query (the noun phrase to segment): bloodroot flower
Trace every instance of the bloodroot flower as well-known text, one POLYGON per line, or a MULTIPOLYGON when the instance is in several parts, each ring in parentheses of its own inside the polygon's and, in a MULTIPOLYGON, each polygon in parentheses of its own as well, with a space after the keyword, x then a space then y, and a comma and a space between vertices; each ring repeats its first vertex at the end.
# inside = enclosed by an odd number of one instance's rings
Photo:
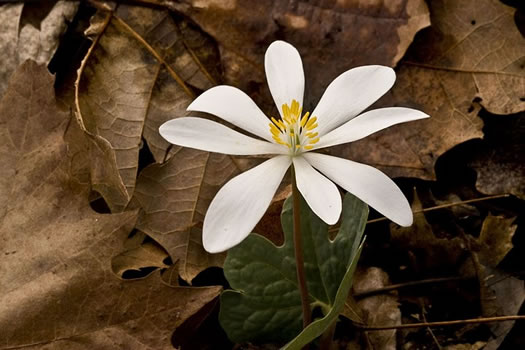
POLYGON ((224 251, 238 244, 246 238, 266 211, 287 169, 293 164, 298 189, 314 213, 328 224, 335 224, 339 219, 342 208, 342 200, 336 184, 354 195, 394 222, 402 226, 412 225, 412 214, 408 201, 393 181, 380 171, 370 166, 344 159, 314 152, 318 149, 355 141, 395 124, 430 117, 421 111, 398 107, 376 109, 360 114, 391 88, 395 80, 395 72, 389 67, 373 65, 354 68, 338 76, 328 87, 312 113, 303 113, 304 76, 302 62, 298 51, 291 45, 282 41, 276 41, 270 45, 265 55, 265 69, 269 87, 280 114, 280 118, 267 118, 250 97, 240 90, 230 86, 217 86, 206 91, 191 103, 187 110, 210 113, 258 137, 247 136, 216 122, 201 118, 185 117, 168 121, 160 127, 160 134, 170 143, 206 151, 237 155, 250 155, 273 154, 272 158, 232 179, 221 188, 211 203, 205 217, 203 229, 203 245, 208 252, 213 253, 224 251))

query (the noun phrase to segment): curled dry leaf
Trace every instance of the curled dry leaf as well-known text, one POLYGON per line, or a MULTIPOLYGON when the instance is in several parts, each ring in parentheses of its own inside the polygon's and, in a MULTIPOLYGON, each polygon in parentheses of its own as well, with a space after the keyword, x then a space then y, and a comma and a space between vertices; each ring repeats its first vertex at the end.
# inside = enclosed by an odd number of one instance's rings
POLYGON ((159 268, 167 268, 171 267, 164 262, 169 257, 166 251, 157 243, 153 241, 148 241, 144 242, 147 236, 139 231, 127 239, 123 246, 125 250, 114 257, 111 262, 112 270, 115 274, 123 278, 126 271, 139 271, 145 268, 158 268, 148 272, 148 275, 159 268))
POLYGON ((78 7, 78 2, 70 1, 59 1, 54 4, 50 2, 50 7, 44 12, 40 11, 38 19, 33 17, 34 11, 27 10, 33 5, 29 3, 7 4, 0 6, 0 62, 0 97, 2 96, 6 88, 10 76, 20 64, 27 59, 31 59, 39 63, 48 64, 55 52, 60 37, 65 31, 68 23, 72 21, 78 7))
POLYGON ((155 9, 118 5, 114 11, 98 11, 86 33, 93 39, 93 43, 78 72, 76 94, 77 110, 79 121, 90 138, 93 157, 91 166, 93 187, 100 192, 113 211, 120 211, 125 208, 133 194, 138 170, 138 156, 143 135, 156 160, 161 163, 166 157, 169 144, 158 135, 158 126, 167 120, 184 114, 186 107, 195 95, 191 85, 204 90, 214 85, 218 75, 217 67, 205 68, 204 64, 211 64, 216 53, 208 40, 182 20, 174 19, 168 11, 155 9))
POLYGON ((132 211, 116 214, 98 214, 91 209, 88 202, 89 187, 76 181, 83 178, 83 167, 75 163, 84 159, 78 155, 82 146, 77 144, 80 133, 68 114, 57 109, 53 89, 53 78, 44 67, 28 60, 13 76, 6 94, 0 104, 0 135, 5 142, 0 146, 1 173, 0 196, 5 199, 0 206, 0 233, 2 260, 0 269, 0 349, 10 349, 14 347, 55 349, 74 348, 125 348, 158 349, 171 347, 170 336, 174 328, 217 296, 221 287, 191 288, 173 288, 162 283, 158 273, 146 280, 131 282, 120 281, 111 271, 111 257, 122 248, 122 244, 136 222, 137 212, 132 211))
POLYGON ((222 266, 224 259, 224 254, 207 254, 202 245, 202 224, 207 207, 220 187, 230 178, 239 172, 239 168, 230 156, 199 151, 194 149, 177 147, 173 149, 171 158, 165 164, 152 164, 140 172, 134 197, 130 206, 135 207, 141 207, 142 211, 136 227, 147 234, 162 245, 168 252, 174 262, 178 261, 180 276, 187 281, 191 281, 199 272, 210 266, 222 266))
POLYGON ((162 3, 182 12, 192 19, 217 40, 220 46, 226 81, 246 91, 253 90, 253 84, 264 82, 263 63, 264 48, 274 40, 281 39, 291 42, 299 51, 304 62, 306 74, 314 84, 308 86, 306 102, 315 103, 327 86, 335 77, 349 68, 370 64, 379 64, 394 66, 402 56, 418 30, 430 25, 428 9, 424 1, 418 0, 379 2, 366 0, 351 1, 321 2, 304 1, 300 2, 278 1, 268 3, 255 0, 245 1, 212 1, 186 0, 184 1, 163 1, 162 3), (245 76, 250 71, 250 77, 245 76))

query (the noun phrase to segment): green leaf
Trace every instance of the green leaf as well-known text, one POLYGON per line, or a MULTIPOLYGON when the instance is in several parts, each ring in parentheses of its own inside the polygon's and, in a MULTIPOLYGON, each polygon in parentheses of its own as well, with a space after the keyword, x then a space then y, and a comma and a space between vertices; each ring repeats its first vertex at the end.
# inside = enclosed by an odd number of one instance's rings
POLYGON ((344 307, 345 302, 353 282, 353 277, 363 246, 364 241, 359 247, 356 255, 347 270, 340 285, 335 298, 335 301, 330 310, 324 317, 313 322, 307 327, 295 338, 283 347, 282 350, 293 350, 300 349, 314 340, 326 331, 334 321, 335 322, 338 316, 344 307))
MULTIPOLYGON (((224 265, 225 275, 233 289, 222 293, 219 320, 231 340, 236 342, 251 341, 267 341, 288 342, 301 331, 302 323, 301 301, 297 284, 293 243, 293 215, 291 201, 287 200, 283 207, 281 218, 285 239, 284 245, 278 247, 265 238, 253 233, 239 245, 230 250, 224 265)), ((335 319, 341 310, 351 285, 351 279, 360 251, 360 245, 368 213, 368 206, 352 195, 348 194, 344 197, 341 227, 335 239, 331 241, 328 235, 328 226, 313 213, 305 202, 301 199, 301 231, 303 238, 305 269, 312 308, 319 307, 327 316, 312 323, 313 329, 307 333, 309 337, 330 325, 335 319)))

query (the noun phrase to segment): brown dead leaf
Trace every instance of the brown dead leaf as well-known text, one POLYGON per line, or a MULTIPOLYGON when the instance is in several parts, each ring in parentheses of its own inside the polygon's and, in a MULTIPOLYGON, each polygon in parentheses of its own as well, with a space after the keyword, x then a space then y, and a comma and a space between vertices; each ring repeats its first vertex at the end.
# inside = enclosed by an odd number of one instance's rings
MULTIPOLYGON (((419 109, 429 114, 432 118, 403 125, 395 126, 337 150, 338 155, 377 166, 392 176, 406 176, 435 179, 434 166, 439 156, 454 146, 469 139, 482 137, 482 120, 477 117, 479 106, 474 102, 479 100, 482 105, 491 112, 500 114, 517 112, 525 109, 525 70, 523 66, 525 59, 525 43, 513 20, 513 9, 496 0, 471 0, 458 2, 454 0, 440 0, 430 2, 432 26, 417 35, 406 56, 399 64, 396 83, 391 91, 381 102, 381 106, 407 106, 419 109)), ((501 189, 500 182, 485 175, 483 183, 501 189)), ((485 167, 485 172, 490 172, 495 167, 485 167)))
POLYGON ((71 175, 71 169, 83 169, 71 159, 80 160, 76 125, 67 114, 57 108, 53 88, 53 79, 44 66, 28 61, 13 76, 8 89, 0 104, 0 135, 5 142, 0 145, 1 174, 0 179, 0 234, 2 257, 0 274, 0 349, 10 349, 14 347, 60 349, 82 348, 97 349, 103 348, 158 349, 171 347, 170 336, 174 328, 217 296, 222 287, 190 288, 172 288, 161 282, 159 273, 145 280, 126 282, 118 279, 111 271, 111 257, 122 248, 122 243, 135 224, 138 212, 130 211, 118 214, 98 214, 91 209, 88 202, 89 187, 76 181, 77 177, 71 175))
POLYGON ((484 347, 487 343, 482 341, 477 341, 476 343, 472 344, 468 343, 460 344, 449 345, 441 348, 444 350, 476 350, 485 349, 484 347))
MULTIPOLYGON (((524 40, 513 19, 516 10, 497 0, 468 0, 460 2, 453 0, 440 0, 430 2, 432 26, 415 39, 413 48, 408 51, 404 66, 417 66, 436 71, 439 77, 443 72, 454 72, 466 84, 477 91, 472 97, 479 97, 483 106, 492 113, 499 114, 516 113, 525 110, 525 45, 524 40)), ((456 91, 451 91, 450 95, 456 95, 456 91)))
POLYGON ((240 171, 230 156, 219 154, 203 152, 191 148, 173 148, 173 156, 165 164, 154 164, 147 167, 140 173, 131 206, 143 208, 136 227, 147 234, 162 245, 168 252, 174 262, 178 261, 180 274, 183 279, 190 281, 201 271, 210 266, 222 266, 225 254, 207 254, 202 245, 202 223, 209 204, 220 187, 230 178, 240 171))
POLYGON ((481 263, 487 266, 496 267, 513 247, 512 238, 518 226, 514 224, 516 217, 508 218, 497 216, 488 215, 485 219, 482 226, 480 235, 477 240, 481 248, 478 254, 481 263))
MULTIPOLYGON (((435 237, 431 226, 427 221, 423 213, 414 214, 414 222, 412 226, 408 227, 401 227, 395 224, 391 224, 391 238, 393 242, 403 248, 411 251, 417 260, 419 270, 426 271, 433 269, 443 269, 444 266, 455 266, 465 251, 465 244, 461 238, 455 237, 451 239, 435 237)), ((420 211, 423 209, 416 190, 414 188, 414 195, 411 207, 413 212, 420 211)))
MULTIPOLYGON (((304 62, 308 85, 306 101, 313 103, 318 100, 329 82, 343 72, 353 67, 369 64, 379 64, 394 66, 404 53, 417 31, 429 25, 428 9, 424 1, 418 0, 379 2, 367 0, 326 2, 301 2, 277 1, 268 3, 255 0, 249 1, 212 1, 187 0, 183 1, 161 1, 166 5, 185 14, 195 21, 200 27, 216 39, 220 46, 226 81, 246 91, 253 91, 254 85, 264 82, 263 63, 264 52, 269 44, 276 39, 282 39, 288 41, 298 48, 304 62)), ((265 85, 260 85, 262 93, 267 94, 265 85)))
MULTIPOLYGON (((165 261, 169 256, 167 252, 157 243, 153 241, 148 241, 144 242, 147 236, 143 233, 139 231, 125 241, 124 246, 125 250, 113 258, 111 262, 112 270, 114 273, 122 278, 125 272, 130 270, 139 271, 145 268, 169 268, 169 265, 166 265, 165 261)), ((156 269, 149 271, 148 275, 156 270, 156 269)))
POLYGON ((184 114, 186 107, 195 95, 191 85, 204 90, 214 85, 218 74, 216 65, 209 70, 203 66, 212 62, 215 51, 208 40, 182 20, 174 19, 168 11, 122 5, 118 5, 114 11, 98 11, 86 33, 93 39, 93 43, 79 71, 76 95, 79 121, 89 136, 92 144, 92 179, 94 189, 100 192, 113 211, 123 211, 133 194, 138 168, 138 157, 142 135, 146 140, 157 162, 164 161, 169 144, 158 135, 158 126, 167 120, 184 114))
POLYGON ((6 88, 10 76, 20 64, 27 59, 31 59, 39 63, 48 64, 55 52, 60 37, 66 29, 68 23, 72 21, 78 7, 78 2, 66 1, 59 1, 54 4, 44 13, 40 12, 38 20, 30 18, 32 13, 28 8, 32 4, 5 4, 0 6, 0 62, 0 97, 2 96, 6 88))
MULTIPOLYGON (((401 314, 397 297, 389 294, 371 296, 357 302, 357 305, 368 315, 365 318, 368 326, 390 326, 401 325, 401 314)), ((372 267, 365 270, 359 269, 355 273, 353 288, 356 293, 359 293, 384 287, 390 284, 389 276, 382 270, 376 267, 372 267)), ((367 337, 373 349, 392 350, 396 350, 396 329, 383 331, 369 332, 367 337)))

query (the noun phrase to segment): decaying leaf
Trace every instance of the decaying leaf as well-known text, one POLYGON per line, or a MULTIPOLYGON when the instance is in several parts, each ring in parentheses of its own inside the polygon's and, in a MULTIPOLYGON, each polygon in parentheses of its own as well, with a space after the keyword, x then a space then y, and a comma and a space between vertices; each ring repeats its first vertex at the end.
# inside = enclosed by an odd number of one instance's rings
MULTIPOLYGON (((435 236, 430 225, 423 214, 424 213, 414 214, 414 222, 412 226, 408 227, 401 227, 391 223, 391 233, 392 241, 402 247, 411 251, 417 260, 418 266, 421 270, 441 269, 445 266, 455 266, 465 251, 465 244, 461 238, 455 237, 451 239, 445 238, 440 238, 435 236)), ((422 210, 422 205, 414 188, 414 197, 411 208, 413 212, 422 210)))
POLYGON ((480 262, 487 266, 496 267, 513 247, 512 240, 517 227, 514 223, 516 217, 507 218, 489 215, 485 219, 478 240, 480 247, 479 256, 480 262))
POLYGON ((379 2, 366 0, 350 1, 322 2, 303 1, 299 2, 277 1, 270 4, 256 0, 246 1, 212 1, 186 0, 181 2, 163 1, 162 3, 182 12, 194 20, 204 30, 215 38, 220 46, 226 81, 246 91, 253 90, 254 83, 264 83, 263 64, 263 55, 266 48, 273 40, 282 39, 290 42, 297 47, 303 59, 308 83, 307 96, 306 100, 313 104, 317 101, 330 81, 349 68, 370 64, 379 64, 394 66, 404 53, 417 31, 429 25, 428 9, 424 1, 418 0, 379 2))
POLYGON ((166 163, 150 165, 141 172, 138 179, 134 197, 131 206, 143 208, 137 226, 137 227, 162 245, 168 252, 174 262, 178 261, 180 274, 183 279, 190 281, 201 271, 210 266, 222 266, 224 259, 224 254, 207 254, 202 245, 202 224, 207 207, 220 187, 230 178, 240 171, 230 156, 205 152, 187 148, 173 148, 173 155, 166 163))
POLYGON ((157 129, 163 121, 184 115, 186 107, 196 94, 191 86, 204 90, 214 85, 218 71, 215 66, 209 72, 201 62, 211 62, 215 51, 203 37, 195 32, 182 20, 174 19, 168 11, 150 8, 119 5, 112 11, 98 11, 86 33, 93 39, 93 43, 79 71, 76 94, 78 119, 90 138, 93 147, 92 176, 93 188, 100 192, 113 211, 120 211, 124 209, 133 195, 138 167, 138 158, 142 135, 146 140, 155 158, 159 162, 164 161, 169 144, 159 136, 157 129))
POLYGON ((19 65, 27 59, 31 59, 39 63, 48 64, 56 50, 60 37, 66 29, 68 23, 73 19, 78 7, 78 2, 70 1, 59 1, 54 4, 50 2, 50 7, 45 12, 40 11, 41 16, 37 19, 33 18, 27 8, 33 6, 29 4, 5 4, 0 7, 0 62, 0 98, 7 87, 9 77, 19 65))
POLYGON ((121 281, 111 272, 111 257, 122 248, 122 244, 136 222, 137 211, 129 211, 117 214, 98 214, 91 209, 88 202, 89 187, 78 182, 70 170, 82 168, 72 165, 78 147, 72 145, 79 140, 74 137, 82 134, 74 130, 77 126, 70 116, 57 108, 53 90, 53 79, 44 66, 28 61, 12 77, 10 86, 0 104, 0 135, 4 141, 0 147, 1 172, 0 181, 0 236, 2 256, 0 273, 0 349, 10 349, 14 347, 55 349, 76 348, 97 349, 101 348, 156 349, 171 347, 170 336, 174 328, 217 296, 222 287, 190 288, 173 288, 162 283, 158 272, 148 279, 132 282, 121 281))
MULTIPOLYGON (((368 326, 392 326, 401 324, 401 313, 397 297, 386 293, 385 295, 371 296, 357 302, 357 304, 366 315, 365 319, 368 326)), ((372 267, 365 270, 359 268, 356 272, 353 289, 357 293, 384 287, 390 284, 388 274, 377 267, 372 267)), ((374 349, 389 350, 396 350, 396 330, 386 330, 388 331, 372 332, 368 333, 367 338, 374 349)))

